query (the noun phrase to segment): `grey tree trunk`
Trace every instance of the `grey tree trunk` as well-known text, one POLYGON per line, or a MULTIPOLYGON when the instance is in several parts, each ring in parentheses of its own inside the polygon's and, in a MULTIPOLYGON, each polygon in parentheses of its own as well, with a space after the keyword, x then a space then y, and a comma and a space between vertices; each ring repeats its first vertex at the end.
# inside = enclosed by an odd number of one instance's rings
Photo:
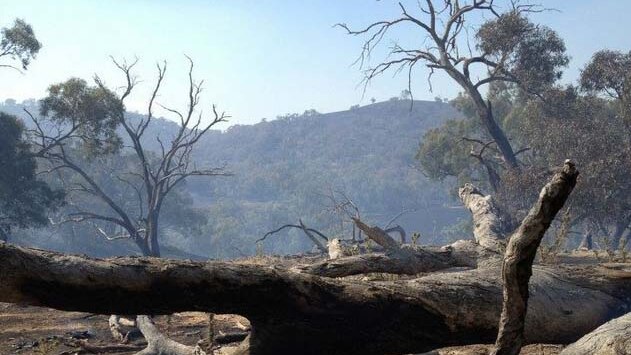
POLYGON ((529 283, 532 273, 532 265, 538 248, 544 235, 558 211, 562 208, 566 200, 575 186, 578 173, 572 162, 566 161, 561 171, 553 176, 552 180, 544 186, 536 203, 529 212, 520 226, 510 238, 507 246, 502 268, 503 292, 503 305, 496 345, 493 355, 518 355, 524 342, 524 331, 526 315, 528 309, 529 283))

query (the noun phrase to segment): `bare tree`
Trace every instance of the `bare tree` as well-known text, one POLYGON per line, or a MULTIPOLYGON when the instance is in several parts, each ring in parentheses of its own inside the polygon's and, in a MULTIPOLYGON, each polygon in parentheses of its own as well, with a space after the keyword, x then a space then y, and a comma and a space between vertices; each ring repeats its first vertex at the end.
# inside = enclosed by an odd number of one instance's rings
POLYGON ((513 83, 532 93, 539 92, 556 80, 560 75, 559 68, 566 65, 568 61, 563 41, 549 28, 532 24, 526 16, 530 13, 545 10, 537 6, 512 1, 507 11, 501 13, 493 0, 460 1, 456 0, 425 0, 424 5, 418 2, 417 16, 400 2, 401 17, 395 19, 378 21, 358 30, 352 29, 345 24, 337 24, 352 35, 366 37, 358 62, 365 71, 365 83, 393 68, 397 73, 407 69, 410 91, 413 69, 419 64, 424 64, 429 70, 428 80, 431 88, 431 78, 436 70, 443 71, 462 87, 474 103, 479 120, 500 151, 503 163, 510 169, 519 169, 516 154, 506 134, 494 116, 490 100, 485 100, 483 93, 484 86, 497 82, 513 83), (406 48, 397 42, 393 45, 387 58, 372 67, 368 62, 373 50, 380 45, 389 31, 409 24, 425 36, 423 48, 406 48), (493 17, 475 30, 475 43, 472 47, 469 31, 472 27, 465 20, 474 13, 487 14, 493 17))
MULTIPOLYGON (((174 189, 187 178, 193 176, 224 176, 228 174, 223 167, 198 167, 192 160, 192 153, 196 144, 215 125, 226 120, 228 116, 212 107, 212 118, 206 123, 202 113, 197 111, 203 84, 193 79, 193 61, 188 57, 190 64, 188 75, 188 106, 182 111, 163 106, 156 103, 166 71, 166 63, 157 65, 157 79, 148 103, 147 115, 134 123, 125 112, 125 102, 139 81, 132 71, 138 60, 131 63, 112 61, 122 73, 126 83, 120 96, 109 90, 99 78, 95 77, 95 86, 90 88, 84 80, 74 79, 50 87, 48 97, 41 101, 41 114, 47 118, 37 118, 27 111, 37 128, 31 131, 35 148, 34 155, 47 163, 49 172, 62 170, 71 172, 75 179, 70 188, 72 192, 96 198, 107 206, 107 212, 88 210, 78 205, 69 219, 75 222, 104 222, 118 226, 123 233, 107 236, 111 239, 130 238, 146 256, 160 256, 159 237, 159 222, 161 209, 165 200, 174 189), (121 150, 132 155, 134 168, 129 171, 112 174, 114 182, 130 187, 137 200, 133 207, 124 204, 108 194, 102 183, 86 168, 79 157, 79 150, 89 159, 121 150), (179 128, 167 141, 160 137, 156 137, 160 148, 158 152, 149 151, 145 146, 144 134, 154 119, 154 108, 157 104, 178 118, 179 128), (116 132, 116 127, 122 127, 130 144, 131 148, 121 148, 121 141, 116 132)), ((103 229, 97 228, 100 233, 107 234, 103 229)))

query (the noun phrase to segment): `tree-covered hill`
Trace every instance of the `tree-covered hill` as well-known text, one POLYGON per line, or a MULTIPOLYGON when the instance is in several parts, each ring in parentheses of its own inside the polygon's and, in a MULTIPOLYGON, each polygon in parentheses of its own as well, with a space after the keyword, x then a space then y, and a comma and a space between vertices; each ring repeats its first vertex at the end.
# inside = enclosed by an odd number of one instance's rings
MULTIPOLYGON (((253 125, 235 125, 223 132, 211 131, 197 147, 194 160, 201 165, 225 165, 234 176, 188 181, 186 188, 191 194, 197 219, 177 219, 163 227, 164 244, 192 254, 214 257, 229 257, 255 253, 255 241, 268 231, 287 223, 297 223, 300 218, 310 227, 316 228, 328 235, 350 238, 350 225, 340 223, 340 215, 333 212, 330 196, 338 200, 348 197, 359 208, 362 218, 371 223, 383 225, 402 211, 410 211, 397 220, 409 234, 419 230, 424 243, 435 241, 445 226, 455 223, 458 218, 465 215, 461 209, 448 208, 450 203, 443 185, 428 180, 417 168, 414 157, 423 133, 442 124, 446 119, 458 117, 459 113, 447 103, 423 101, 391 100, 344 111, 322 114, 310 109, 303 114, 289 114, 253 125), (184 224, 180 229, 172 226, 179 220, 184 224)), ((295 229, 269 237, 262 245, 264 252, 289 253, 312 249, 309 241, 295 229)), ((147 143, 156 142, 155 136, 167 137, 177 126, 170 121, 156 120, 147 135, 147 143)), ((7 100, 0 110, 22 116, 20 104, 7 100)), ((112 253, 132 252, 122 243, 121 250, 107 248, 112 253)), ((81 252, 99 253, 82 248, 81 252)), ((94 248, 99 248, 104 243, 98 242, 94 248)))

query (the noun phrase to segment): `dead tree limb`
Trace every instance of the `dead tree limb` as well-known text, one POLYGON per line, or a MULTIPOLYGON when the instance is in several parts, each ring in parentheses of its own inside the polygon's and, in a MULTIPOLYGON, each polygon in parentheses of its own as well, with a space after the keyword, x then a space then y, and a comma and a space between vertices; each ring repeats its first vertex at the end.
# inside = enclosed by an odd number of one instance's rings
POLYGON ((503 233, 502 222, 498 210, 493 201, 491 196, 485 196, 474 186, 470 184, 465 184, 465 186, 459 189, 459 196, 465 207, 471 212, 474 223, 473 235, 476 242, 483 247, 496 251, 503 251, 505 247, 505 237, 503 233))
POLYGON ((523 335, 529 296, 528 285, 532 272, 532 266, 537 250, 544 235, 558 211, 562 208, 574 187, 579 173, 571 161, 567 160, 564 165, 543 188, 540 193, 539 198, 519 227, 509 240, 504 258, 502 270, 503 288, 503 306, 496 346, 492 354, 503 355, 518 355, 523 343, 523 335))
POLYGON ((321 252, 326 253, 328 252, 328 248, 318 240, 304 224, 302 220, 300 218, 299 222, 300 226, 303 231, 307 236, 316 246, 321 252))
POLYGON ((292 224, 286 224, 274 230, 267 232, 264 236, 260 238, 255 241, 257 243, 264 241, 268 237, 281 231, 287 228, 296 228, 301 229, 314 244, 321 252, 326 253, 327 249, 323 243, 314 236, 314 234, 320 238, 326 243, 329 238, 319 231, 315 229, 311 228, 307 228, 301 220, 299 220, 300 225, 292 224))
POLYGON ((359 229, 365 233, 367 237, 382 247, 386 250, 391 251, 396 251, 401 249, 399 244, 390 236, 387 233, 377 226, 371 227, 367 225, 358 218, 351 218, 355 224, 359 229))
POLYGON ((198 347, 187 346, 172 340, 163 335, 157 328, 151 317, 144 315, 139 315, 136 319, 136 324, 148 343, 147 347, 143 350, 137 353, 136 355, 207 355, 198 347))
POLYGON ((406 233, 404 229, 399 225, 394 226, 383 231, 388 234, 389 233, 395 232, 399 234, 400 236, 400 240, 401 244, 403 244, 407 242, 406 239, 406 233))

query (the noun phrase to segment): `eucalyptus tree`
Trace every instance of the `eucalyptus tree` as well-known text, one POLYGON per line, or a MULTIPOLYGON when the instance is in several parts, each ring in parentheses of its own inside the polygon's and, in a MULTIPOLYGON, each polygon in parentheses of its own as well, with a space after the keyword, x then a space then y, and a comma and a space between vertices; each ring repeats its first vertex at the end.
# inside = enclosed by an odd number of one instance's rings
MULTIPOLYGON (((545 10, 535 5, 511 2, 505 12, 492 0, 457 1, 453 0, 427 0, 416 3, 414 12, 400 1, 399 5, 401 15, 395 19, 377 21, 359 29, 352 29, 345 24, 339 24, 348 34, 366 37, 358 61, 364 70, 366 83, 389 70, 407 71, 410 88, 414 69, 423 64, 429 70, 428 79, 431 87, 431 77, 437 71, 444 72, 461 87, 474 104, 475 116, 498 150, 502 165, 512 170, 519 169, 516 151, 505 131, 497 121, 491 102, 485 96, 485 88, 491 83, 508 83, 516 85, 529 94, 537 94, 547 89, 561 76, 563 67, 568 63, 563 40, 550 28, 530 22, 528 14, 545 10), (403 29, 421 35, 423 39, 411 48, 395 41, 386 58, 375 65, 370 65, 369 60, 375 49, 383 42, 387 34, 396 29, 403 29), (469 26, 470 18, 489 15, 490 19, 476 26, 469 26), (474 35, 468 35, 473 27, 474 35)), ((482 148, 487 142, 480 142, 482 148)))
POLYGON ((147 150, 145 132, 154 119, 154 110, 166 71, 166 63, 157 65, 157 79, 150 94, 146 116, 132 121, 125 110, 125 103, 139 83, 132 71, 138 60, 131 63, 113 61, 115 66, 120 70, 126 83, 120 95, 111 90, 96 76, 93 86, 80 78, 49 86, 47 97, 40 101, 40 117, 29 113, 35 127, 31 132, 35 156, 41 159, 47 173, 62 171, 67 177, 67 191, 87 197, 101 204, 105 208, 92 208, 88 205, 78 203, 73 206, 75 210, 67 216, 69 221, 93 223, 98 230, 110 239, 128 239, 134 242, 143 254, 149 256, 160 256, 159 231, 160 216, 166 200, 172 196, 175 189, 191 176, 217 176, 228 175, 223 167, 198 167, 192 159, 193 148, 207 132, 218 123, 225 122, 228 116, 212 107, 211 116, 208 120, 198 108, 203 84, 193 79, 193 62, 189 58, 187 105, 183 111, 159 105, 178 118, 179 128, 169 137, 156 137, 159 148, 158 152, 147 150), (118 159, 119 166, 108 174, 91 174, 88 164, 113 154, 125 155, 127 159, 118 159), (120 232, 111 235, 98 225, 108 224, 116 226, 120 232), (113 183, 122 187, 118 191, 128 191, 114 195, 104 185, 113 183), (109 176, 109 181, 102 181, 104 176, 109 176), (120 136, 117 129, 124 132, 120 136))
POLYGON ((59 206, 63 201, 63 192, 52 189, 49 185, 37 178, 36 167, 36 162, 31 153, 31 146, 24 138, 24 127, 16 117, 0 112, 0 166, 2 170, 0 174, 0 240, 7 241, 12 228, 22 228, 42 226, 48 223, 47 214, 49 210, 59 206))
MULTIPOLYGON (((0 166, 3 170, 0 174, 0 240, 7 241, 12 228, 21 228, 43 226, 47 224, 47 212, 59 206, 63 201, 63 192, 53 189, 37 177, 36 170, 37 166, 35 160, 30 153, 31 147, 24 134, 24 127, 17 117, 0 112, 0 166)), ((0 68, 9 68, 21 72, 26 69, 41 48, 41 44, 37 39, 31 26, 22 19, 15 19, 13 26, 0 29, 0 68), (14 62, 19 62, 19 68, 14 62)))
POLYGON ((0 30, 0 68, 10 68, 19 71, 26 70, 29 65, 41 48, 41 44, 37 39, 31 26, 22 19, 15 19, 12 27, 5 27, 0 30), (17 67, 15 62, 18 62, 17 67))

